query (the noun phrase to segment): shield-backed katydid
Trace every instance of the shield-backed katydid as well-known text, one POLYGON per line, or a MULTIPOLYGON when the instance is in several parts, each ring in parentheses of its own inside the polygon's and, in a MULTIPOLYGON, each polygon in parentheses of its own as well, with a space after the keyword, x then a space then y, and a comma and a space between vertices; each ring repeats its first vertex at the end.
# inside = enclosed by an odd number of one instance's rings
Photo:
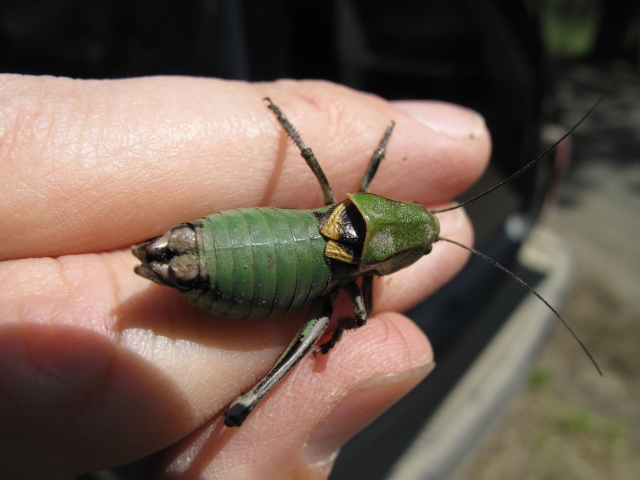
POLYGON ((559 141, 525 167, 491 189, 453 207, 432 212, 416 203, 394 201, 367 192, 384 154, 394 126, 393 121, 388 127, 363 176, 358 193, 348 194, 346 200, 337 203, 328 181, 314 155, 279 108, 267 98, 268 105, 315 175, 323 192, 325 207, 311 210, 298 210, 270 207, 245 208, 220 212, 173 227, 163 235, 133 248, 133 253, 142 263, 135 268, 136 273, 157 283, 176 288, 194 305, 216 316, 235 319, 256 319, 284 315, 311 303, 305 324, 268 374, 252 389, 234 400, 225 414, 225 425, 239 426, 269 390, 314 347, 329 326, 335 298, 343 288, 353 303, 354 317, 340 318, 330 339, 313 351, 326 354, 340 339, 344 330, 363 327, 372 308, 372 284, 374 276, 391 274, 410 265, 431 251, 433 243, 440 240, 451 242, 487 260, 510 275, 540 298, 566 326, 598 369, 597 365, 585 347, 558 313, 534 290, 508 270, 482 254, 457 242, 439 236, 440 226, 435 214, 461 207, 493 191, 535 165, 584 120, 597 104, 559 141), (361 286, 355 282, 362 276, 361 286))

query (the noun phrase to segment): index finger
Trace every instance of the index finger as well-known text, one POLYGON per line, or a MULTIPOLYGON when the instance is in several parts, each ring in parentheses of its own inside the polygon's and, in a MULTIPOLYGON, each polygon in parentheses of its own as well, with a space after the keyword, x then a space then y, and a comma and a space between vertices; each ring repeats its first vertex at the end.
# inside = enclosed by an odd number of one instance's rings
MULTIPOLYGON (((482 124, 476 137, 467 142, 444 135, 381 99, 323 82, 283 82, 256 84, 191 78, 163 77, 105 81, 85 81, 45 77, 25 77, 9 75, 0 77, 0 193, 0 259, 10 259, 106 251, 134 244, 163 232, 170 226, 228 208, 264 205, 309 208, 322 205, 322 196, 315 178, 261 100, 269 95, 284 111, 316 155, 338 198, 356 190, 364 168, 390 120, 397 122, 394 134, 372 190, 381 195, 429 204, 447 200, 471 184, 485 166, 489 140, 482 124)), ((468 115, 462 108, 455 113, 460 117, 468 115)))

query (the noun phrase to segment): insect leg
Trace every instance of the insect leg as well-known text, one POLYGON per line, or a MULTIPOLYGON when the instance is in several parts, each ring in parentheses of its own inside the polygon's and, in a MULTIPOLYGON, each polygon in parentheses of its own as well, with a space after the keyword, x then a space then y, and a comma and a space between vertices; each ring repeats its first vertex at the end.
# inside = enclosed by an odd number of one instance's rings
POLYGON ((380 163, 385 156, 387 144, 392 133, 395 123, 393 120, 387 128, 385 134, 380 142, 379 147, 374 151, 369 164, 360 184, 359 192, 367 193, 371 182, 376 173, 380 163))
POLYGON ((338 321, 338 325, 333 332, 331 339, 323 344, 313 352, 315 356, 318 353, 326 354, 330 349, 334 347, 341 338, 344 330, 360 328, 366 324, 367 316, 363 294, 358 286, 355 282, 350 282, 343 287, 353 302, 355 317, 341 317, 338 321))
POLYGON ((337 290, 324 297, 317 298, 311 305, 308 315, 308 320, 270 371, 261 381, 248 392, 239 396, 233 401, 224 415, 224 422, 227 427, 240 426, 249 414, 269 391, 308 353, 322 336, 328 327, 333 309, 333 302, 337 294, 337 290))
POLYGON ((328 181, 313 152, 302 140, 299 134, 287 118, 282 112, 279 107, 272 102, 270 98, 267 97, 263 99, 269 103, 268 108, 274 112, 279 122, 289 136, 300 150, 301 154, 317 178, 324 195, 325 206, 336 203, 336 200, 328 181))

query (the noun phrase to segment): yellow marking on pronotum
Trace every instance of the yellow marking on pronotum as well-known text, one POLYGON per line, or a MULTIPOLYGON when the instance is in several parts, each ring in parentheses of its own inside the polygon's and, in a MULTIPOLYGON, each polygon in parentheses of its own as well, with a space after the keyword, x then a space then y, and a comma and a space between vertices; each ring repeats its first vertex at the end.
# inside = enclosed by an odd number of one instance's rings
POLYGON ((339 220, 340 216, 345 209, 344 202, 337 205, 321 228, 320 233, 328 239, 337 240, 341 240, 341 231, 340 226, 345 224, 339 220))
POLYGON ((342 248, 338 243, 333 240, 329 240, 325 248, 325 257, 337 260, 349 264, 356 264, 357 262, 354 257, 342 248))

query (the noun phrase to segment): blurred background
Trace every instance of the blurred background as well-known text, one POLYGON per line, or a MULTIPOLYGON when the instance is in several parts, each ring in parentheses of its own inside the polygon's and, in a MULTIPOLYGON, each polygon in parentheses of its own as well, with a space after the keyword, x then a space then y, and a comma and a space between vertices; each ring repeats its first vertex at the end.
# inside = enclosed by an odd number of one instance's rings
MULTIPOLYGON (((640 3, 636 0, 462 0, 458 2, 409 0, 342 0, 296 2, 289 0, 203 0, 199 1, 135 0, 21 0, 0 3, 0 72, 57 75, 81 78, 116 78, 157 74, 206 76, 254 81, 282 78, 324 78, 391 99, 440 99, 465 105, 484 114, 495 142, 492 164, 478 186, 463 199, 492 186, 528 162, 578 121, 606 89, 605 98, 583 126, 534 171, 467 208, 477 230, 476 246, 534 285, 555 307, 564 304, 563 314, 589 348, 606 374, 601 378, 573 340, 548 311, 510 279, 478 259, 472 259, 459 277, 410 314, 433 341, 438 367, 429 378, 344 448, 330 478, 529 479, 633 479, 640 470, 640 355, 640 241, 640 3)), ((141 479, 145 460, 106 472, 92 472, 81 478, 141 479)))

